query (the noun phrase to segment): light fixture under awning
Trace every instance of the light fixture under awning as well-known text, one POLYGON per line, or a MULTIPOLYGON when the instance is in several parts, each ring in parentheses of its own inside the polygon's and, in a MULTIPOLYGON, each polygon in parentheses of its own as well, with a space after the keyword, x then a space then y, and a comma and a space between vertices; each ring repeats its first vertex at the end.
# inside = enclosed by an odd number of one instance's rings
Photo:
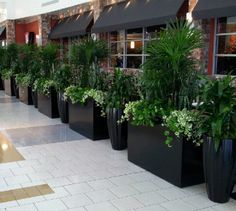
POLYGON ((236 16, 236 0, 198 0, 198 2, 196 6, 193 11, 193 17, 199 19, 205 19, 212 18, 223 17, 236 16))
POLYGON ((88 31, 89 26, 93 23, 93 12, 85 12, 85 13, 66 18, 60 22, 54 27, 49 35, 49 39, 58 39, 68 37, 78 36, 81 35, 85 35, 88 31))
POLYGON ((104 8, 94 26, 91 31, 99 33, 102 32, 115 31, 123 29, 129 29, 164 24, 172 19, 176 18, 178 12, 183 4, 184 4, 185 0, 132 0, 128 2, 123 2, 111 5, 104 8))

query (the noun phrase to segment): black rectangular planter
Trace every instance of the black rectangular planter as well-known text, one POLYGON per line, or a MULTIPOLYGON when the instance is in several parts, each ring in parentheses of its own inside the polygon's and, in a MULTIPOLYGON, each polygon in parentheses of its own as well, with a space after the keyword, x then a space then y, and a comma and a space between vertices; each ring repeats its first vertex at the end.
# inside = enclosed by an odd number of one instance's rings
POLYGON ((4 82, 5 94, 11 96, 15 96, 14 81, 13 77, 9 78, 11 79, 4 80, 4 82))
POLYGON ((27 87, 19 86, 19 97, 20 101, 24 103, 24 104, 31 105, 33 104, 32 95, 32 91, 31 87, 27 87))
POLYGON ((97 140, 106 139, 109 137, 108 132, 106 118, 102 117, 101 116, 101 109, 97 106, 93 100, 89 100, 85 105, 81 105, 80 103, 72 104, 70 101, 69 106, 69 126, 71 129, 92 140, 97 140))
POLYGON ((51 89, 50 92, 50 94, 48 96, 44 94, 38 92, 38 108, 39 112, 40 112, 47 116, 51 118, 58 118, 59 116, 57 101, 57 91, 56 93, 55 89, 51 89))
POLYGON ((188 141, 179 140, 173 135, 174 141, 173 139, 172 147, 168 147, 164 142, 166 139, 163 133, 166 129, 160 125, 153 127, 138 126, 134 126, 129 124, 128 135, 128 160, 152 173, 173 184, 179 187, 185 187, 200 184, 204 182, 202 150, 202 147, 196 147, 192 142, 188 141))

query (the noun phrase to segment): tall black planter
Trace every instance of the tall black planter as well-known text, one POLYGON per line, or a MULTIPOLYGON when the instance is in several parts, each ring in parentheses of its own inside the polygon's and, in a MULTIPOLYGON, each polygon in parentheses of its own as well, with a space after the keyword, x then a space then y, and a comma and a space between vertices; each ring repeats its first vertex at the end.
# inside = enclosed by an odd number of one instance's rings
POLYGON ((37 91, 32 91, 32 98, 33 104, 35 108, 38 108, 38 98, 37 91))
POLYGON ((93 100, 88 100, 88 101, 85 105, 81 105, 80 103, 73 104, 69 101, 69 126, 71 129, 92 140, 97 140, 106 139, 109 137, 108 132, 106 118, 102 117, 101 116, 101 109, 97 106, 93 100))
POLYGON ((11 79, 4 80, 4 82, 5 94, 11 96, 15 96, 14 81, 13 77, 9 78, 11 79))
POLYGON ((0 90, 4 90, 4 83, 1 77, 1 73, 0 75, 0 90))
POLYGON ((58 92, 57 98, 58 102, 58 107, 60 118, 62 123, 67 123, 69 122, 69 118, 68 103, 64 98, 64 93, 62 92, 58 92))
POLYGON ((124 122, 120 124, 116 123, 119 121, 117 120, 120 120, 123 113, 123 109, 120 109, 112 108, 107 111, 107 121, 108 129, 112 147, 115 150, 122 150, 127 148, 127 132, 128 128, 127 122, 124 122))
POLYGON ((231 192, 234 185, 234 181, 236 173, 236 140, 222 140, 220 148, 216 152, 214 142, 211 138, 206 138, 208 139, 204 143, 204 170, 208 197, 211 201, 219 203, 225 203, 229 201, 231 192))
POLYGON ((49 95, 41 94, 43 93, 38 93, 38 110, 45 115, 51 118, 58 118, 59 116, 58 106, 57 101, 57 91, 56 93, 55 89, 51 88, 50 91, 49 95))
POLYGON ((32 95, 32 91, 31 87, 27 87, 19 86, 19 100, 24 103, 28 105, 32 105, 33 103, 32 95))
POLYGON ((179 187, 185 187, 200 184, 204 182, 203 166, 202 157, 202 147, 196 147, 193 143, 189 141, 179 140, 173 134, 173 138, 174 138, 172 147, 169 147, 163 142, 167 139, 164 135, 165 128, 160 125, 156 125, 155 127, 135 126, 129 124, 128 131, 128 159, 132 162, 171 183, 179 187))
POLYGON ((19 88, 16 83, 15 77, 12 77, 12 80, 14 92, 17 99, 19 99, 19 88))

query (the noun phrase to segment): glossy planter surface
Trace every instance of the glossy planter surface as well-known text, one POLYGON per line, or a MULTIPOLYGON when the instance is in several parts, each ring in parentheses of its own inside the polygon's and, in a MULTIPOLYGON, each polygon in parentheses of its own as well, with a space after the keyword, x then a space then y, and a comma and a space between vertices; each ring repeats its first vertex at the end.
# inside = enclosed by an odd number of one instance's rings
POLYGON ((33 104, 35 108, 38 108, 38 98, 37 91, 32 91, 32 98, 33 104))
POLYGON ((31 87, 27 87, 19 86, 19 97, 20 101, 28 105, 32 105, 33 103, 32 95, 32 91, 31 87))
POLYGON ((229 201, 231 192, 233 188, 236 172, 236 140, 222 140, 221 145, 218 151, 215 150, 214 142, 211 138, 207 138, 204 143, 204 168, 206 184, 208 196, 210 200, 219 203, 225 203, 229 201))
POLYGON ((58 98, 58 107, 60 118, 62 123, 68 123, 69 121, 68 103, 69 102, 65 101, 64 97, 64 93, 60 92, 59 91, 57 96, 58 98))
POLYGON ((202 157, 202 147, 197 147, 189 141, 178 140, 174 135, 173 138, 174 138, 172 147, 168 147, 164 142, 167 138, 163 135, 165 128, 160 125, 156 125, 155 127, 135 126, 129 124, 128 133, 128 159, 135 164, 160 177, 176 186, 181 187, 185 187, 200 184, 204 182, 203 166, 202 157))
POLYGON ((19 88, 16 83, 15 77, 12 77, 12 79, 13 87, 16 98, 20 99, 19 98, 19 88))
POLYGON ((115 150, 123 150, 127 148, 127 132, 128 128, 127 122, 124 122, 120 124, 116 123, 120 120, 123 113, 123 110, 121 109, 112 108, 107 110, 107 121, 108 129, 112 147, 115 150))
POLYGON ((15 92, 14 85, 13 77, 9 78, 11 79, 5 80, 4 79, 5 94, 11 96, 15 96, 15 92))
POLYGON ((93 100, 88 100, 88 102, 87 103, 83 105, 79 103, 73 104, 69 101, 69 125, 71 129, 92 140, 97 140, 106 139, 109 137, 108 132, 106 118, 102 117, 101 116, 101 109, 97 106, 93 100))
POLYGON ((4 90, 4 82, 1 77, 1 73, 0 75, 0 90, 4 90))
POLYGON ((59 116, 57 100, 57 91, 56 93, 55 89, 51 89, 50 92, 50 94, 48 96, 44 94, 40 93, 38 93, 38 110, 42 113, 51 118, 58 118, 59 116))

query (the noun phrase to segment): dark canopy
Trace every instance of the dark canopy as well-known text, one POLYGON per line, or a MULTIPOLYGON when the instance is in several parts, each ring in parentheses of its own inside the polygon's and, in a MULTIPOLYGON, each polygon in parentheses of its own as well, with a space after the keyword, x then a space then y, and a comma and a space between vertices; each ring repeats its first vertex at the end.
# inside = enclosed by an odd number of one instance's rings
POLYGON ((101 13, 97 21, 96 21, 92 30, 94 32, 103 32, 112 31, 131 28, 143 27, 155 25, 159 25, 163 24, 171 19, 174 19, 185 0, 132 0, 129 2, 124 2, 105 7, 101 13))
POLYGON ((87 12, 81 15, 77 15, 70 17, 66 18, 63 20, 62 20, 54 27, 49 35, 49 38, 52 39, 57 39, 67 37, 71 37, 80 35, 84 35, 88 32, 88 28, 92 22, 93 20, 93 12, 87 12))
POLYGON ((212 18, 221 17, 232 16, 236 16, 236 0, 199 0, 193 12, 193 17, 200 19, 212 18))

